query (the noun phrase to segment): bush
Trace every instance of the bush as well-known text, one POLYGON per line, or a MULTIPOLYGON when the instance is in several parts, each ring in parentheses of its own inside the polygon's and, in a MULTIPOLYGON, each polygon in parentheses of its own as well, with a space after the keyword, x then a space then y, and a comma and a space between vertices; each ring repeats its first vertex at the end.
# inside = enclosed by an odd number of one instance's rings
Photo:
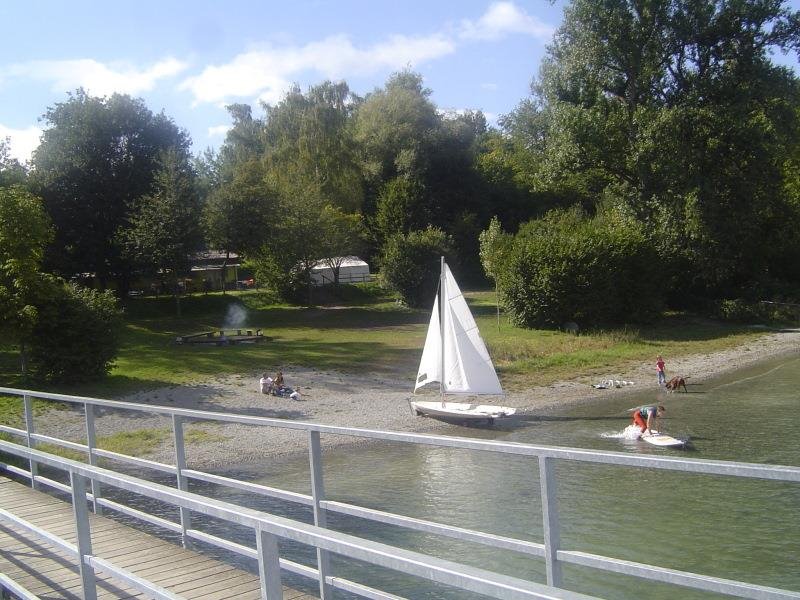
POLYGON ((450 240, 446 234, 438 228, 429 227, 424 230, 411 232, 407 235, 395 234, 386 241, 379 258, 381 281, 388 287, 398 293, 403 302, 409 306, 419 308, 430 304, 436 292, 439 274, 439 260, 441 256, 449 257, 452 253, 450 240))
POLYGON ((663 306, 663 291, 658 256, 645 237, 642 227, 635 221, 609 210, 589 219, 579 208, 566 211, 553 211, 540 220, 530 222, 521 228, 497 273, 500 293, 513 323, 522 327, 555 326, 568 321, 575 321, 583 328, 605 324, 648 321, 658 315, 663 306))
POLYGON ((114 296, 110 291, 100 292, 57 280, 51 283, 52 289, 40 307, 30 346, 31 371, 44 380, 68 383, 82 382, 100 378, 108 373, 118 352, 119 344, 120 314, 114 296))
POLYGON ((308 301, 309 274, 298 267, 292 256, 278 256, 274 254, 267 248, 263 248, 261 252, 250 260, 248 264, 254 271, 255 277, 259 284, 276 293, 280 299, 292 303, 302 303, 308 301))

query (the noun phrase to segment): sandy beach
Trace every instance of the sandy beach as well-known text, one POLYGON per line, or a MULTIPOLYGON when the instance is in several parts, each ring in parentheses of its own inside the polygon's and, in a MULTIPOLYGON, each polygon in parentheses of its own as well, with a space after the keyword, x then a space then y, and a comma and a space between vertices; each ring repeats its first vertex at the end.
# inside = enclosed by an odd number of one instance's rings
MULTIPOLYGON (((221 376, 189 385, 165 387, 132 394, 118 399, 132 402, 318 423, 330 425, 383 430, 464 435, 464 428, 431 419, 412 416, 408 401, 412 396, 412 382, 368 374, 354 375, 277 365, 264 365, 271 372, 283 367, 286 383, 301 394, 298 400, 259 393, 258 373, 221 376)), ((217 470, 227 465, 238 465, 307 452, 307 439, 305 433, 286 429, 205 422, 187 426, 204 432, 197 439, 187 443, 187 459, 193 468, 217 470)), ((581 378, 523 390, 510 391, 502 401, 504 405, 516 407, 521 415, 543 411, 552 412, 575 403, 590 402, 609 393, 618 394, 657 388, 655 366, 648 364, 632 364, 623 370, 590 380, 581 378), (633 385, 611 390, 596 390, 592 384, 604 379, 631 381, 633 385)), ((675 375, 690 377, 692 383, 772 357, 800 351, 800 329, 768 332, 757 341, 722 352, 678 357, 666 357, 668 377, 675 375)), ((98 436, 105 436, 124 431, 172 428, 170 419, 134 412, 103 409, 96 420, 98 436)), ((82 411, 54 411, 36 419, 37 432, 78 441, 85 436, 82 411)), ((175 456, 171 440, 167 440, 144 458, 172 464, 175 456)), ((325 435, 324 448, 357 443, 353 437, 325 435)))

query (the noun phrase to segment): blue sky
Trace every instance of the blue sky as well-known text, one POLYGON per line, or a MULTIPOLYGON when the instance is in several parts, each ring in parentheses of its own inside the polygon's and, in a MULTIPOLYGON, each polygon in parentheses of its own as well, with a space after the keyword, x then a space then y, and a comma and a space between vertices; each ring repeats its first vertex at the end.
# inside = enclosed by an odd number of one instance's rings
MULTIPOLYGON (((482 109, 490 120, 510 111, 526 96, 545 49, 562 18, 564 1, 530 0, 497 1, 379 0, 210 1, 147 0, 102 3, 89 0, 3 0, 0 6, 3 34, 0 40, 0 138, 10 137, 12 154, 25 161, 36 146, 43 124, 39 119, 48 107, 67 99, 67 93, 81 87, 98 96, 119 92, 142 98, 152 111, 163 111, 191 134, 196 152, 221 144, 230 121, 224 106, 235 101, 252 104, 257 109, 260 100, 275 104, 293 82, 304 88, 327 79, 347 81, 354 93, 362 95, 382 85, 391 73, 409 67, 421 73, 438 107, 445 110, 482 109)), ((796 57, 780 59, 796 64, 796 57)))

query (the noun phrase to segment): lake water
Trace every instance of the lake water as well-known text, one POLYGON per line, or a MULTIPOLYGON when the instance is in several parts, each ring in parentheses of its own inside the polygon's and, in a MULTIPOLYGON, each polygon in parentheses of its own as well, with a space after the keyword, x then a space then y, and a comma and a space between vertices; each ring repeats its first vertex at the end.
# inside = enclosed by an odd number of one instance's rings
MULTIPOLYGON (((800 485, 616 467, 560 462, 557 468, 562 547, 672 568, 800 591, 800 485)), ((598 391, 599 400, 591 404, 529 417, 509 425, 487 429, 454 427, 450 434, 508 441, 655 454, 800 466, 800 356, 766 362, 701 384, 689 381, 688 393, 661 394, 654 390, 632 396, 613 390, 598 391), (689 436, 693 444, 687 450, 661 449, 617 436, 629 423, 628 409, 638 404, 657 402, 667 406, 663 429, 676 437, 689 436)), ((450 449, 383 444, 372 447, 324 452, 327 498, 541 543, 542 529, 537 460, 450 449)), ((545 583, 543 560, 331 514, 328 524, 339 530, 453 560, 545 583)), ((566 588, 605 598, 712 598, 720 596, 567 565, 564 582, 566 588)), ((334 559, 334 573, 410 598, 478 598, 387 571, 334 559)), ((267 485, 310 493, 307 460, 262 465, 250 478, 267 485)), ((271 500, 256 500, 234 491, 204 489, 216 497, 309 521, 310 511, 271 500)), ((252 536, 212 522, 206 528, 252 545, 252 536)), ((284 545, 286 555, 313 565, 313 553, 306 548, 284 545)), ((308 580, 290 579, 293 586, 308 580)))

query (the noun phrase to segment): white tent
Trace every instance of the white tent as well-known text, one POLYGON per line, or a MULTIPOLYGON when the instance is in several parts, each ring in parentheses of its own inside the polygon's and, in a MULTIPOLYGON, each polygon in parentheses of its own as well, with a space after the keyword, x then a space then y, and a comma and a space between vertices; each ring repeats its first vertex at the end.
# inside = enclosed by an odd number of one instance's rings
MULTIPOLYGON (((339 283, 358 283, 370 280, 370 274, 369 265, 357 256, 335 257, 332 262, 340 264, 339 275, 339 283)), ((311 277, 314 285, 322 285, 334 283, 334 272, 330 265, 328 260, 319 260, 311 269, 311 277)))

